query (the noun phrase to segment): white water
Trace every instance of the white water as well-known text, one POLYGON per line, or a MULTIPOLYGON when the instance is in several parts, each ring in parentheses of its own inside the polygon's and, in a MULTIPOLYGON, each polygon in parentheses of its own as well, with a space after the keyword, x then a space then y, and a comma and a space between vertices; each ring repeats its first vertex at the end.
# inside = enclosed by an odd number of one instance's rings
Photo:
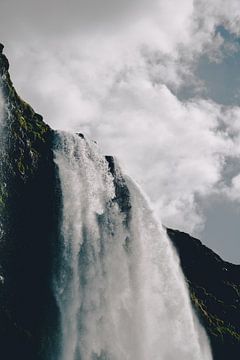
MULTIPOLYGON (((4 170, 3 165, 4 161, 4 157, 6 157, 5 150, 5 144, 7 136, 6 135, 5 129, 4 129, 6 125, 5 112, 5 105, 4 98, 3 96, 1 86, 0 89, 0 195, 1 197, 3 191, 5 191, 6 185, 6 181, 4 178, 4 170)), ((0 241, 1 243, 4 233, 4 220, 2 215, 0 212, 0 241)), ((4 279, 2 275, 0 275, 0 282, 3 283, 4 279)))
POLYGON ((100 156, 95 144, 77 136, 61 133, 56 143, 55 161, 58 168, 63 201, 62 232, 62 242, 59 271, 55 278, 55 291, 61 314, 61 324, 62 338, 58 360, 211 360, 211 353, 207 338, 192 311, 188 293, 179 264, 178 259, 163 228, 155 218, 139 188, 129 178, 125 179, 130 192, 131 202, 131 221, 127 227, 125 217, 114 200, 114 189, 113 180, 104 157, 100 156))

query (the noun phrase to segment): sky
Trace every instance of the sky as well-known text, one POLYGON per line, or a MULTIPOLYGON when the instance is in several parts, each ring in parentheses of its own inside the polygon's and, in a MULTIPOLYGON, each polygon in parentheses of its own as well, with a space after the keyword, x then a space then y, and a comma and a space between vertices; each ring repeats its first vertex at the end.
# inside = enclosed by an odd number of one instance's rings
POLYGON ((132 176, 144 188, 164 225, 185 231, 199 238, 226 260, 240 264, 239 234, 240 230, 240 73, 240 8, 238 0, 167 0, 130 0, 126 1, 108 0, 41 0, 0 0, 0 40, 5 46, 5 52, 11 63, 10 71, 15 86, 19 94, 35 108, 53 128, 83 133, 98 142, 104 154, 115 155, 126 173, 132 176))

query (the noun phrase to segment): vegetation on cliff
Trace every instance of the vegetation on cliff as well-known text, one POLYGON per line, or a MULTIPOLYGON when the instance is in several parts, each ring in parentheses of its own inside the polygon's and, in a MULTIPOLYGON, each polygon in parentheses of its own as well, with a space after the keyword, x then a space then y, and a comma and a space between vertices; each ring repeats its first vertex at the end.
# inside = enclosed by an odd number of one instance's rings
POLYGON ((168 234, 179 254, 182 268, 189 286, 192 303, 197 313, 209 336, 213 350, 214 355, 214 359, 220 360, 232 359, 230 360, 239 359, 240 349, 240 266, 231 264, 222 260, 218 255, 204 245, 198 240, 185 233, 170 229, 168 229, 168 234))
POLYGON ((53 237, 55 220, 54 194, 55 184, 52 148, 52 131, 39 114, 35 113, 31 107, 19 97, 14 88, 8 72, 9 66, 8 61, 2 51, 4 46, 0 45, 0 87, 2 102, 2 107, 0 123, 1 138, 0 151, 0 218, 1 222, 0 243, 0 347, 1 358, 12 360, 19 357, 31 360, 42 359, 47 360, 46 356, 51 328, 51 318, 56 310, 52 297, 50 285, 51 271, 51 242, 53 237))

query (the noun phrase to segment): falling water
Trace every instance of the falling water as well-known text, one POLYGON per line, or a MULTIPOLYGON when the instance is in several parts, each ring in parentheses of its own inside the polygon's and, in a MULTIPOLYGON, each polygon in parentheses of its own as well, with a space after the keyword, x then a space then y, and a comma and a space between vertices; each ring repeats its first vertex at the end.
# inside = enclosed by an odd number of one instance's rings
POLYGON ((155 218, 141 190, 127 177, 123 178, 118 168, 114 180, 105 157, 100 155, 95 144, 79 136, 59 133, 56 140, 55 153, 55 162, 58 168, 62 197, 62 214, 60 256, 60 264, 54 280, 55 292, 61 315, 61 342, 58 360, 211 360, 211 353, 205 333, 199 324, 191 308, 188 292, 180 268, 178 259, 162 226, 155 218), (116 176, 119 184, 126 185, 130 194, 131 208, 124 212, 116 196, 116 176))
MULTIPOLYGON (((5 110, 6 112, 4 98, 3 96, 1 86, 0 88, 0 242, 2 241, 4 234, 5 223, 6 223, 4 216, 4 209, 3 194, 6 193, 6 189, 7 183, 5 176, 6 150, 6 145, 7 133, 5 129, 6 125, 6 117, 5 110)), ((3 282, 3 277, 0 273, 0 283, 3 282)))

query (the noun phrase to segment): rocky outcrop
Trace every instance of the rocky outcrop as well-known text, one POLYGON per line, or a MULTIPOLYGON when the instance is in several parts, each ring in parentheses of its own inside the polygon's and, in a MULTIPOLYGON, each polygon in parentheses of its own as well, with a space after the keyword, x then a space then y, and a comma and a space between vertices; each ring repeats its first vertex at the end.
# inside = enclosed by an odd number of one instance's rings
POLYGON ((211 250, 205 246, 198 240, 185 233, 170 229, 166 230, 177 250, 180 258, 182 268, 189 286, 192 303, 197 313, 209 336, 215 360, 224 360, 229 359, 234 360, 239 358, 240 354, 240 265, 234 265, 224 261, 216 254, 211 250))
POLYGON ((0 164, 0 216, 1 220, 0 245, 0 273, 1 277, 0 290, 0 353, 3 360, 22 359, 47 359, 46 353, 50 345, 48 340, 51 335, 51 319, 56 311, 56 307, 51 294, 51 245, 55 231, 55 213, 54 196, 55 186, 53 156, 51 149, 52 131, 43 121, 42 117, 38 114, 18 96, 12 84, 8 71, 8 62, 5 56, 0 52, 0 88, 3 100, 3 113, 0 120, 1 127, 0 164))
POLYGON ((114 199, 118 204, 119 208, 120 208, 122 213, 124 213, 125 217, 125 222, 127 226, 129 222, 131 217, 131 202, 129 190, 123 177, 120 171, 117 166, 116 162, 113 156, 107 156, 105 157, 108 163, 110 173, 112 173, 115 190, 115 199, 114 199))

